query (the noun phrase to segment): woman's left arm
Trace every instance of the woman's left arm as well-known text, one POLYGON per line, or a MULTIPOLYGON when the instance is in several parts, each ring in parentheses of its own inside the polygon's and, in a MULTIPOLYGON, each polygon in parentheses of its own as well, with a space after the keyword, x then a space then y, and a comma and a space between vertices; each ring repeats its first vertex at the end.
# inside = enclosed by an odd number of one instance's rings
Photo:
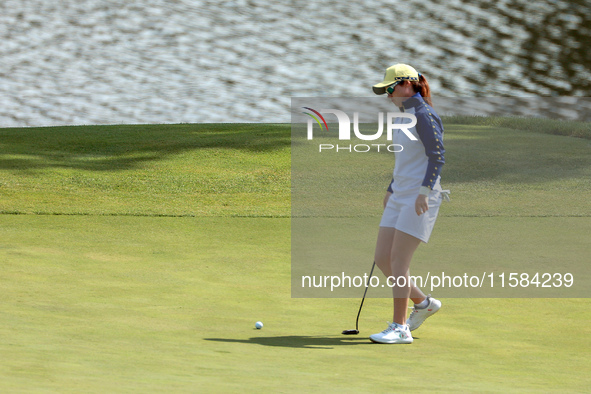
POLYGON ((444 155, 445 151, 443 144, 443 126, 439 117, 432 108, 423 102, 417 109, 416 113, 417 121, 416 130, 424 146, 426 155, 428 159, 428 166, 422 184, 421 191, 415 203, 416 215, 420 215, 428 210, 428 194, 433 188, 440 174, 445 161, 444 155))

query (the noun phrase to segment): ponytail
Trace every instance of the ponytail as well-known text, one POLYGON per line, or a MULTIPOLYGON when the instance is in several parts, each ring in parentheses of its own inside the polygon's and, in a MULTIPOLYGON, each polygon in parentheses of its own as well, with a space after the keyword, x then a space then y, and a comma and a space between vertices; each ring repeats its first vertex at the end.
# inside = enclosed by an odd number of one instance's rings
POLYGON ((421 95, 427 103, 431 106, 433 106, 432 104, 431 97, 431 93, 428 82, 427 81, 425 77, 421 74, 419 74, 419 79, 420 80, 411 82, 411 83, 413 87, 414 91, 420 93, 421 95))

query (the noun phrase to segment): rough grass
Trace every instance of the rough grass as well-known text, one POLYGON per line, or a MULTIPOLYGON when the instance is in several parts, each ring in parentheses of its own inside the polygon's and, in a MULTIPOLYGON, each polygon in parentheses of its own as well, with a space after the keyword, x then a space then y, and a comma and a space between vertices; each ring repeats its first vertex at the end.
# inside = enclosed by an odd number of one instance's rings
POLYGON ((290 143, 289 126, 218 124, 198 125, 155 125, 64 127, 9 129, 0 129, 0 212, 19 214, 130 215, 143 216, 276 216, 285 217, 289 215, 290 143))
MULTIPOLYGON (((591 213, 591 199, 584 197, 591 193, 591 140, 485 125, 473 125, 446 123, 444 140, 446 152, 446 162, 442 174, 442 187, 451 190, 453 203, 446 205, 440 214, 446 216, 471 216, 475 217, 492 216, 581 216, 588 217, 591 213)), ((292 193, 292 211, 295 216, 380 216, 384 192, 392 177, 393 154, 386 151, 353 154, 332 152, 317 154, 317 149, 310 149, 305 145, 296 145, 292 151, 292 181, 294 185, 292 193)), ((334 141, 315 138, 314 144, 334 141)))
POLYGON ((489 126, 497 128, 506 128, 515 130, 528 131, 581 138, 587 139, 591 139, 591 123, 579 121, 568 121, 556 119, 525 117, 477 116, 464 116, 458 115, 456 116, 446 116, 442 119, 444 123, 449 124, 466 125, 489 126))

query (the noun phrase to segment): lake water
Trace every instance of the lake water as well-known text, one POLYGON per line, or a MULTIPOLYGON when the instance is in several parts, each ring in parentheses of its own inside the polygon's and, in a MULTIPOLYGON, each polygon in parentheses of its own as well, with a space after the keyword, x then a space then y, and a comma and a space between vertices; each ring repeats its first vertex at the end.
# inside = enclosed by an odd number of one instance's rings
POLYGON ((218 122, 289 122, 291 96, 372 96, 371 85, 381 81, 385 68, 397 62, 410 63, 428 78, 434 95, 451 97, 518 96, 591 96, 591 1, 510 0, 488 1, 436 0, 427 2, 415 0, 400 1, 368 0, 356 2, 335 0, 303 1, 240 0, 230 1, 149 0, 140 1, 86 0, 1 0, 0 5, 0 127, 83 124, 218 122))

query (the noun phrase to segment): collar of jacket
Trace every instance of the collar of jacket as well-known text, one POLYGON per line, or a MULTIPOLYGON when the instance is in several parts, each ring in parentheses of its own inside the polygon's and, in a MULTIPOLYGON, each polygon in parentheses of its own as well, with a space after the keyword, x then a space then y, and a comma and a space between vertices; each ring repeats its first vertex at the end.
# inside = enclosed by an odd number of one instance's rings
POLYGON ((417 93, 403 102, 403 108, 407 109, 413 107, 415 107, 423 103, 424 101, 420 93, 418 91, 417 93))

